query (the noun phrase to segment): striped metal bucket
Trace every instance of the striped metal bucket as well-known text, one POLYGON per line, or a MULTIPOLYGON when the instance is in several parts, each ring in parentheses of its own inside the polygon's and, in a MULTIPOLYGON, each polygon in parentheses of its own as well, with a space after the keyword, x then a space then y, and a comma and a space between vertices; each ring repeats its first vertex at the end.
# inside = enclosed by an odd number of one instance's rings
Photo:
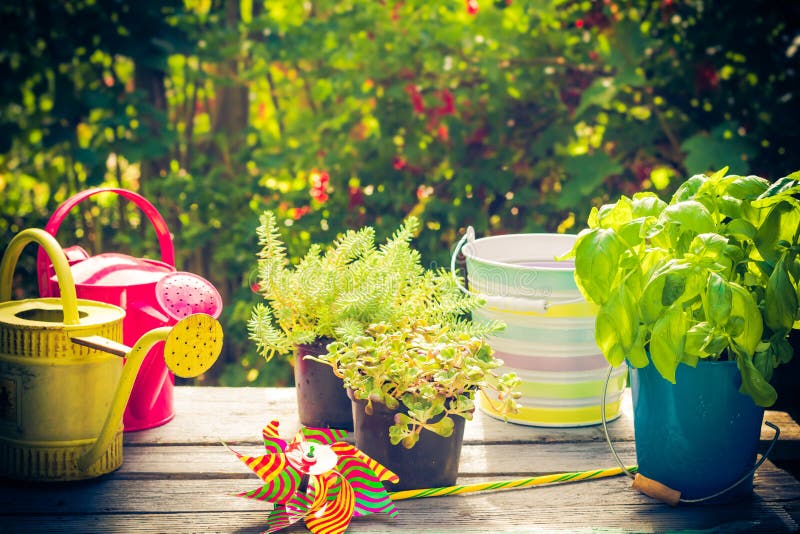
MULTIPOLYGON (((571 261, 557 261, 556 257, 563 255, 572 248, 577 236, 565 234, 513 234, 476 239, 471 226, 455 248, 450 267, 455 270, 456 257, 461 250, 465 257, 469 290, 485 300, 485 305, 473 313, 473 321, 499 320, 507 324, 506 329, 488 338, 496 356, 504 361, 501 372, 516 372, 522 380, 519 413, 504 417, 494 410, 491 401, 482 394, 479 407, 487 414, 525 425, 555 427, 575 427, 601 423, 602 391, 609 365, 594 340, 596 307, 584 300, 573 279, 574 265, 571 261)), ((611 420, 619 416, 620 399, 627 382, 627 369, 622 366, 613 371, 609 385, 606 406, 606 419, 611 420)))

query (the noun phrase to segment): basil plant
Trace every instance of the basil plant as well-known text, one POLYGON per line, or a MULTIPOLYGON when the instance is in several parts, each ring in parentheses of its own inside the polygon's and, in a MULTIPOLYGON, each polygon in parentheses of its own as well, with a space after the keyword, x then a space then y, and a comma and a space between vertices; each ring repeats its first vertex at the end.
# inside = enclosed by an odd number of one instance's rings
POLYGON ((653 193, 639 193, 591 210, 587 228, 580 233, 569 256, 575 256, 575 280, 585 298, 599 306, 595 332, 596 341, 608 361, 615 366, 626 360, 635 368, 653 363, 661 376, 674 384, 677 365, 695 366, 699 360, 735 360, 742 377, 740 392, 751 396, 757 405, 767 407, 774 403, 778 394, 769 382, 776 367, 791 360, 793 351, 787 340, 790 329, 800 326, 800 171, 772 183, 762 177, 726 175, 727 168, 711 175, 696 175, 683 182, 667 204, 653 193))

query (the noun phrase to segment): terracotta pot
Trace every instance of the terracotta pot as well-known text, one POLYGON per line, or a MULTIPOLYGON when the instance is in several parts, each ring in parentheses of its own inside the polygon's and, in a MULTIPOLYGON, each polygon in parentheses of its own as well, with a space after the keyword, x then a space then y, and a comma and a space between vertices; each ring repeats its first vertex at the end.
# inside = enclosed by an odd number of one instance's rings
POLYGON ((372 402, 373 414, 368 416, 364 410, 367 401, 355 399, 348 389, 348 394, 352 402, 352 409, 356 447, 379 462, 399 476, 399 484, 383 482, 388 491, 449 486, 455 484, 457 478, 465 421, 461 416, 452 417, 455 424, 453 433, 450 437, 445 438, 427 430, 422 430, 419 440, 412 449, 407 449, 400 444, 392 445, 389 440, 389 428, 394 422, 396 410, 389 410, 384 404, 372 402))
POLYGON ((353 431, 352 412, 350 402, 341 379, 335 376, 330 366, 311 360, 303 359, 307 355, 319 356, 326 353, 326 346, 332 340, 324 339, 313 344, 297 346, 294 372, 298 409, 300 421, 305 427, 334 428, 353 431))

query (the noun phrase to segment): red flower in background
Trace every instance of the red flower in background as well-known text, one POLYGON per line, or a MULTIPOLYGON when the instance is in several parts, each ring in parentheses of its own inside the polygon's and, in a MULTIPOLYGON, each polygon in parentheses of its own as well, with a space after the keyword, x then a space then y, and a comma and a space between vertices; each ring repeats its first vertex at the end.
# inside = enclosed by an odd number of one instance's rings
POLYGON ((472 15, 476 15, 478 13, 479 9, 479 5, 478 0, 466 0, 466 7, 468 14, 472 15))
POLYGON ((399 20, 400 16, 399 12, 400 10, 403 6, 405 2, 403 1, 399 1, 401 2, 395 2, 392 7, 392 12, 391 17, 392 21, 395 21, 399 20))
POLYGON ((455 113, 455 101, 454 96, 449 89, 445 89, 440 92, 440 97, 443 104, 440 108, 437 109, 437 112, 443 115, 449 115, 455 113))
POLYGON ((409 94, 413 107, 415 112, 420 113, 425 113, 425 108, 422 96, 414 83, 408 83, 405 88, 405 92, 409 94))
POLYGON ((446 124, 442 124, 438 126, 437 132, 438 136, 442 141, 447 142, 449 141, 449 130, 446 124))
POLYGON ((311 172, 310 177, 311 183, 310 194, 313 199, 321 203, 325 202, 330 198, 327 191, 330 180, 329 174, 325 171, 317 171, 315 170, 311 172))
POLYGON ((399 170, 403 170, 406 166, 406 161, 403 157, 399 156, 395 156, 393 159, 393 165, 394 169, 399 170))
POLYGON ((310 206, 303 206, 298 208, 294 208, 293 212, 292 217, 294 220, 298 220, 305 215, 309 213, 310 213, 311 209, 310 206))
POLYGON ((694 68, 694 81, 695 89, 699 92, 710 92, 716 90, 719 86, 720 80, 719 75, 715 67, 709 62, 704 61, 695 65, 694 68))

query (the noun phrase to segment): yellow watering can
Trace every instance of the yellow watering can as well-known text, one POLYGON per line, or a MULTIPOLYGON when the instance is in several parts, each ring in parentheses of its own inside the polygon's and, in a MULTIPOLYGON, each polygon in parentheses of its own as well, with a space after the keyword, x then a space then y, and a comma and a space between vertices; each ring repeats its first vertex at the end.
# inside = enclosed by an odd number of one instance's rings
POLYGON ((26 229, 12 239, 0 264, 0 478, 56 481, 92 478, 115 470, 122 465, 122 416, 136 376, 144 358, 155 344, 165 341, 164 356, 169 369, 182 378, 197 376, 212 366, 221 351, 223 333, 217 320, 206 314, 189 315, 173 326, 157 328, 144 334, 132 348, 121 344, 124 310, 114 305, 78 298, 65 254, 53 236, 40 229, 26 229), (25 245, 37 242, 45 251, 54 265, 62 297, 11 301, 12 276, 18 259, 25 245))

